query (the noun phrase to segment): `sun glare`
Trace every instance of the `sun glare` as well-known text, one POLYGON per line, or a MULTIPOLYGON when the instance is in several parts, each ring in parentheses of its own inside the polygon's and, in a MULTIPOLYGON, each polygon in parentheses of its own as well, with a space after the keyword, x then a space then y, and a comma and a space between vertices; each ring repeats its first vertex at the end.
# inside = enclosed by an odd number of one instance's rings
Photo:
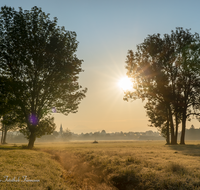
POLYGON ((132 83, 130 79, 131 78, 125 77, 124 77, 120 79, 118 83, 119 87, 124 91, 131 90, 133 84, 132 83))

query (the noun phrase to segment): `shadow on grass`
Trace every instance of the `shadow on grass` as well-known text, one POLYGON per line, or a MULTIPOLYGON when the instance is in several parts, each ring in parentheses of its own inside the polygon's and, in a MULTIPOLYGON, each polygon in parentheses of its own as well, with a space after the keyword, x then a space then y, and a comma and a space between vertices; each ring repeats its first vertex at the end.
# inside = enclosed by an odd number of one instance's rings
POLYGON ((16 144, 10 145, 12 144, 7 145, 9 144, 6 145, 2 144, 4 145, 0 145, 0 150, 17 150, 28 149, 28 146, 26 145, 17 146, 16 144))
POLYGON ((134 187, 137 187, 140 181, 141 181, 137 174, 135 170, 124 170, 126 171, 120 172, 120 173, 116 175, 116 174, 111 177, 110 180, 112 184, 120 190, 129 189, 134 189, 134 187))
POLYGON ((175 150, 174 154, 175 153, 181 153, 185 155, 196 156, 200 156, 200 144, 194 145, 196 144, 191 144, 187 145, 170 145, 169 148, 173 150, 175 150))

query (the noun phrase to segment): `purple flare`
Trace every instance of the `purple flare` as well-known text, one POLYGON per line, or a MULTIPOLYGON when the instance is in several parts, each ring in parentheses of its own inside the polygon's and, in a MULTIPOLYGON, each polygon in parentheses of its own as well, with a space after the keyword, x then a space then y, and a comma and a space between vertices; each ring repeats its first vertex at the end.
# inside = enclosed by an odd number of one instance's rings
POLYGON ((56 108, 54 106, 52 109, 53 114, 54 113, 56 113, 56 108))
POLYGON ((37 125, 38 123, 38 119, 36 115, 34 114, 30 114, 29 119, 30 123, 33 125, 37 125))

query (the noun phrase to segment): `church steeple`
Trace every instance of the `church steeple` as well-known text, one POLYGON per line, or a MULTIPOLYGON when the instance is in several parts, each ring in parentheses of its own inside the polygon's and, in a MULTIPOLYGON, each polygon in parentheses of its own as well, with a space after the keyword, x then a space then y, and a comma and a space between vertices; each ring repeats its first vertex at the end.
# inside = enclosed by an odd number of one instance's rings
POLYGON ((62 123, 60 126, 60 133, 62 136, 63 132, 62 123))

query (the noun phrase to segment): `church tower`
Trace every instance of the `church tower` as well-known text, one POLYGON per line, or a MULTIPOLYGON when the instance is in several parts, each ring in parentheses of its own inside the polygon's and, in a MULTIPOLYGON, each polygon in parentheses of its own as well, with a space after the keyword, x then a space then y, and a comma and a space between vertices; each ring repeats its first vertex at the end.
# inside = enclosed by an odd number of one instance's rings
POLYGON ((63 133, 62 123, 60 126, 60 135, 64 134, 63 133))

